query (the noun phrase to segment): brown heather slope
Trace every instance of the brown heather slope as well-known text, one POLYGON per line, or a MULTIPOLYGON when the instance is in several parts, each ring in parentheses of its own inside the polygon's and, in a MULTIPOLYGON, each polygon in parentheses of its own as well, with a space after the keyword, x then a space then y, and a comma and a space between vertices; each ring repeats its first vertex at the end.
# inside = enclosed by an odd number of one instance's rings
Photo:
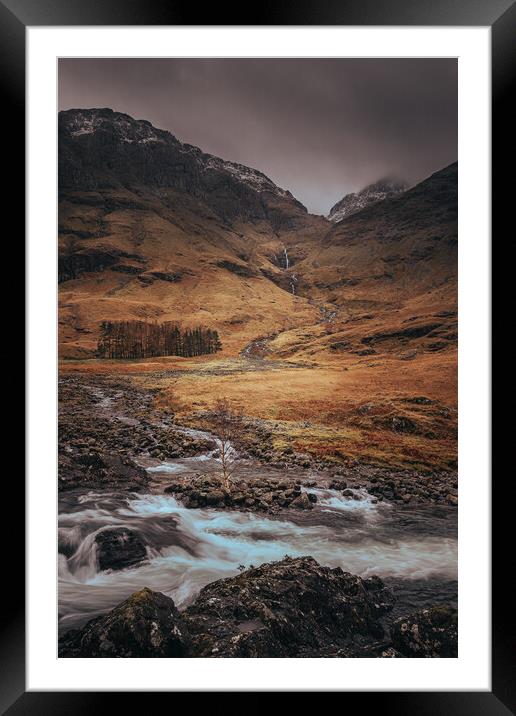
POLYGON ((147 124, 107 110, 79 110, 60 114, 59 301, 61 371, 94 375, 98 373, 124 375, 141 386, 159 389, 158 402, 171 408, 181 420, 200 425, 217 398, 224 394, 272 432, 274 448, 290 447, 337 463, 357 460, 382 466, 451 469, 456 465, 457 389, 457 165, 451 165, 405 193, 369 206, 334 225, 322 217, 312 216, 293 197, 256 171, 216 159, 147 124), (130 362, 93 360, 100 321, 108 319, 174 320, 185 327, 202 324, 219 330, 224 348, 222 354, 197 359, 165 358, 130 362))

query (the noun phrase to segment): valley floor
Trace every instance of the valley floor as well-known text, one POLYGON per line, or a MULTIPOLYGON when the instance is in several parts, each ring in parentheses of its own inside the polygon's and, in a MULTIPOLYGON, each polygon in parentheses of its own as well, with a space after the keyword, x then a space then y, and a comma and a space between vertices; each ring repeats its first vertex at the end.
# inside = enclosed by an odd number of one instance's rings
POLYGON ((316 363, 303 359, 284 360, 264 357, 250 357, 243 351, 239 357, 159 358, 136 361, 61 361, 60 373, 63 378, 91 384, 122 381, 123 385, 148 396, 153 408, 174 418, 175 422, 195 428, 206 428, 206 418, 218 399, 225 398, 246 417, 248 426, 247 447, 250 454, 267 463, 280 467, 287 466, 294 455, 303 456, 302 462, 343 472, 353 469, 377 468, 392 471, 411 471, 421 474, 448 474, 452 497, 456 495, 454 477, 456 473, 457 443, 456 378, 455 353, 424 354, 410 362, 390 355, 316 363))

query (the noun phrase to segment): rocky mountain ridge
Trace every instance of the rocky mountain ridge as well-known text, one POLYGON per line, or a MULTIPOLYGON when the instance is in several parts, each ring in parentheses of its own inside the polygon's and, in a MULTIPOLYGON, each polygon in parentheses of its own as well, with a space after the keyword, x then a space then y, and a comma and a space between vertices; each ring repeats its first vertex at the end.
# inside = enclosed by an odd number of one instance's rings
POLYGON ((97 109, 66 110, 59 113, 59 190, 90 190, 143 185, 150 188, 173 187, 205 201, 224 218, 229 219, 240 215, 257 218, 266 218, 268 201, 284 200, 305 214, 307 209, 287 191, 279 187, 262 172, 206 153, 197 147, 180 141, 168 131, 159 129, 146 120, 137 120, 125 114, 105 108, 97 109), (224 203, 219 193, 223 191, 227 197, 224 203))

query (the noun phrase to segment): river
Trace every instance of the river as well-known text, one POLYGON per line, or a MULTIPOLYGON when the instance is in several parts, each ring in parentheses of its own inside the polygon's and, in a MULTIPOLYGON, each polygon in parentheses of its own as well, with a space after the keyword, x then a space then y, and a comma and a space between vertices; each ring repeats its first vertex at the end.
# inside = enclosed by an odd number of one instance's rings
MULTIPOLYGON (((107 611, 135 591, 146 586, 171 596, 179 608, 188 605, 203 586, 217 579, 236 575, 239 570, 289 556, 310 555, 324 565, 337 566, 362 576, 379 575, 395 591, 397 598, 394 617, 427 605, 439 603, 457 604, 457 509, 449 506, 409 506, 377 502, 364 491, 355 490, 355 499, 347 499, 337 491, 319 488, 304 488, 318 497, 315 509, 306 512, 289 509, 275 516, 220 509, 185 509, 173 496, 156 491, 155 486, 147 494, 119 492, 75 490, 61 493, 59 499, 59 613, 61 632, 79 626, 92 617, 107 611), (99 571, 94 538, 98 531, 115 527, 129 527, 145 541, 147 557, 143 563, 125 570, 99 571)), ((168 473, 189 469, 187 459, 148 467, 156 479, 168 473)))

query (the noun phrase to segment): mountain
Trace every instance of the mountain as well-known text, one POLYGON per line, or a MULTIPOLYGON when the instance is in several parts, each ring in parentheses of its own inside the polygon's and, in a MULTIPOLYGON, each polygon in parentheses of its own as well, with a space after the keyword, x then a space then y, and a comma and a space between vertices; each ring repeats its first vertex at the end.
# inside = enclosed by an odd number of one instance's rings
POLYGON ((328 219, 310 214, 298 200, 259 171, 209 155, 146 122, 109 109, 79 109, 59 113, 59 203, 60 357, 93 357, 102 320, 174 321, 186 328, 201 324, 219 331, 226 355, 235 355, 256 341, 273 356, 312 356, 331 361, 348 351, 357 354, 410 347, 439 352, 453 345, 456 328, 457 244, 457 164, 449 166, 411 189, 390 180, 377 183, 355 195, 355 209, 338 221, 328 219))
POLYGON ((59 187, 61 191, 93 191, 143 186, 157 193, 164 189, 179 191, 211 208, 224 222, 242 218, 248 220, 268 220, 275 228, 286 225, 293 226, 307 214, 306 208, 287 191, 277 186, 266 176, 257 170, 204 153, 199 148, 181 142, 169 132, 155 128, 149 123, 109 109, 69 110, 59 114, 59 187))
POLYGON ((388 198, 405 191, 409 187, 406 182, 387 177, 367 186, 359 192, 347 194, 331 208, 328 217, 329 220, 336 223, 340 221, 370 204, 388 198))
POLYGON ((186 325, 204 323, 220 330, 225 336, 225 346, 231 346, 233 334, 241 346, 263 331, 265 322, 269 330, 279 331, 293 314, 295 324, 317 316, 316 308, 300 304, 290 289, 284 290, 284 268, 307 256, 308 248, 329 226, 327 219, 310 215, 299 201, 259 171, 209 155, 148 123, 108 109, 62 111, 58 117, 59 141, 59 211, 60 347, 63 358, 93 355, 101 320, 174 320, 186 325))
POLYGON ((398 301, 441 287, 456 280, 457 230, 457 164, 455 163, 433 175, 411 189, 371 204, 355 212, 331 227, 299 268, 311 278, 313 286, 320 284, 326 290, 339 290, 340 299, 366 300, 375 299, 398 301))

